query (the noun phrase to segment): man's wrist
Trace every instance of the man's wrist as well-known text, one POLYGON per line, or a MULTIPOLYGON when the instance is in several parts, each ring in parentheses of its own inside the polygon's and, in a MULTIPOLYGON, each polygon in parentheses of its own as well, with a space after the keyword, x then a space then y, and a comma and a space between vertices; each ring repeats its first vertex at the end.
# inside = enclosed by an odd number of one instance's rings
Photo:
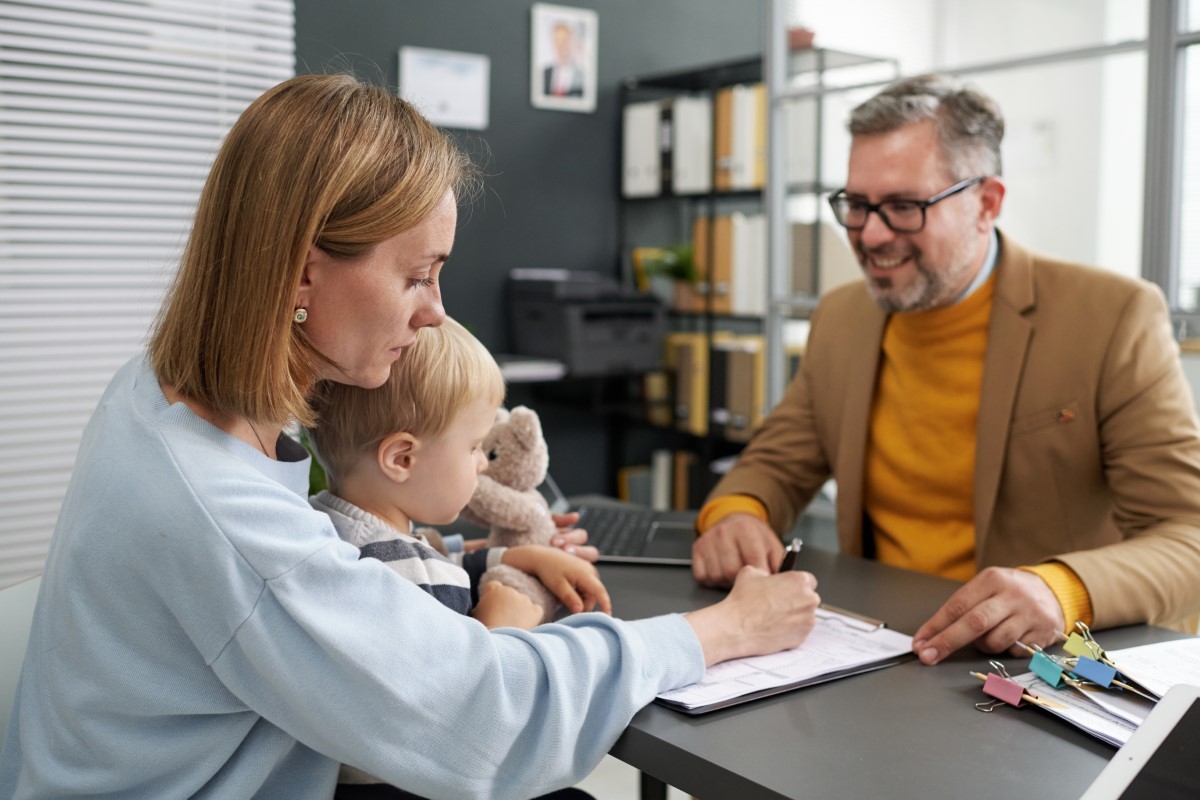
POLYGON ((715 498, 709 501, 701 508, 696 521, 697 536, 710 529, 723 520, 738 513, 746 513, 767 523, 768 515, 765 505, 758 499, 749 495, 739 494, 732 494, 715 498))
POLYGON ((1063 562, 1049 561, 1041 564, 1019 567, 1020 570, 1031 573, 1042 579, 1056 599, 1062 612, 1066 631, 1074 629, 1076 621, 1081 621, 1088 625, 1093 623, 1093 612, 1089 593, 1079 576, 1063 562))

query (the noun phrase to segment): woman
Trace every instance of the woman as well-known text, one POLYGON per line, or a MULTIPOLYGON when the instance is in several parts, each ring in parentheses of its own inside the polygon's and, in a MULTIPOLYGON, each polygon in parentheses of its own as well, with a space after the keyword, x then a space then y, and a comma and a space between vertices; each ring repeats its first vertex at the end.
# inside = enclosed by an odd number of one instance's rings
POLYGON ((23 674, 0 765, 0 796, 247 797, 329 798, 341 761, 423 796, 521 798, 573 783, 597 763, 635 712, 658 692, 697 680, 706 663, 797 645, 812 625, 815 580, 802 572, 770 577, 747 570, 726 600, 697 612, 629 623, 590 613, 531 632, 485 630, 338 539, 329 520, 306 504, 308 457, 281 430, 289 420, 313 423, 308 397, 318 379, 376 388, 419 329, 443 321, 438 279, 453 244, 458 199, 475 179, 464 157, 405 102, 346 76, 302 76, 274 87, 248 108, 226 138, 203 191, 187 251, 147 352, 118 371, 87 428, 48 557, 23 674))

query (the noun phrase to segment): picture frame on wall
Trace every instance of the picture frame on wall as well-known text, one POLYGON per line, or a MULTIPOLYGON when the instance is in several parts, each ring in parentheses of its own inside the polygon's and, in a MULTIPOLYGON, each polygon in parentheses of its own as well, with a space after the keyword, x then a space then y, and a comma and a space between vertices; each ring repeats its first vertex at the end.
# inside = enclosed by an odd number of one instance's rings
POLYGON ((594 111, 596 103, 598 16, 594 10, 540 3, 532 5, 531 24, 531 102, 535 108, 589 113, 594 111))

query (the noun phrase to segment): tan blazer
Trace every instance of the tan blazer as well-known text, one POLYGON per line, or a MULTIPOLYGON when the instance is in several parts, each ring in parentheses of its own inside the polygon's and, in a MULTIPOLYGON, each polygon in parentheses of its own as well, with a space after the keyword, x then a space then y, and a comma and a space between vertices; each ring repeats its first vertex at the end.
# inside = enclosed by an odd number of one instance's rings
MULTIPOLYGON (((1091 595, 1096 627, 1177 620, 1200 611, 1200 431, 1161 292, 1149 283, 1037 256, 1001 235, 978 422, 974 491, 976 566, 1020 566, 1058 559, 1077 573, 1091 595)), ((831 291, 816 310, 800 372, 713 496, 735 493, 753 495, 767 507, 773 529, 786 532, 829 475, 836 477, 839 544, 844 553, 862 554, 864 466, 869 416, 887 315, 873 302, 863 282, 831 291)))

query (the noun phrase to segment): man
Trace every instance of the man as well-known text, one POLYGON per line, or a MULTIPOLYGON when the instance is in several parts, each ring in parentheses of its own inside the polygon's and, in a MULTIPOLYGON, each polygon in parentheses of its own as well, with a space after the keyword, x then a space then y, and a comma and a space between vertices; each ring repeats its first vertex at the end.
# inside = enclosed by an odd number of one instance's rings
POLYGON ((999 158, 1004 121, 991 99, 932 75, 894 84, 852 112, 848 184, 829 200, 859 259, 866 280, 831 291, 816 310, 802 367, 784 397, 700 512, 692 572, 705 585, 727 585, 742 563, 778 569, 783 554, 779 538, 830 475, 837 479, 839 547, 893 565, 967 581, 914 635, 914 650, 925 664, 936 663, 968 643, 997 653, 1019 641, 1047 645, 1078 619, 1099 628, 1148 621, 1167 624, 1200 610, 1200 434, 1161 292, 1147 283, 1033 254, 994 229, 1005 195, 999 158))
POLYGON ((579 63, 577 35, 570 24, 561 21, 554 24, 551 32, 554 54, 553 62, 543 70, 543 93, 549 96, 566 97, 582 97, 584 90, 584 75, 579 63))

